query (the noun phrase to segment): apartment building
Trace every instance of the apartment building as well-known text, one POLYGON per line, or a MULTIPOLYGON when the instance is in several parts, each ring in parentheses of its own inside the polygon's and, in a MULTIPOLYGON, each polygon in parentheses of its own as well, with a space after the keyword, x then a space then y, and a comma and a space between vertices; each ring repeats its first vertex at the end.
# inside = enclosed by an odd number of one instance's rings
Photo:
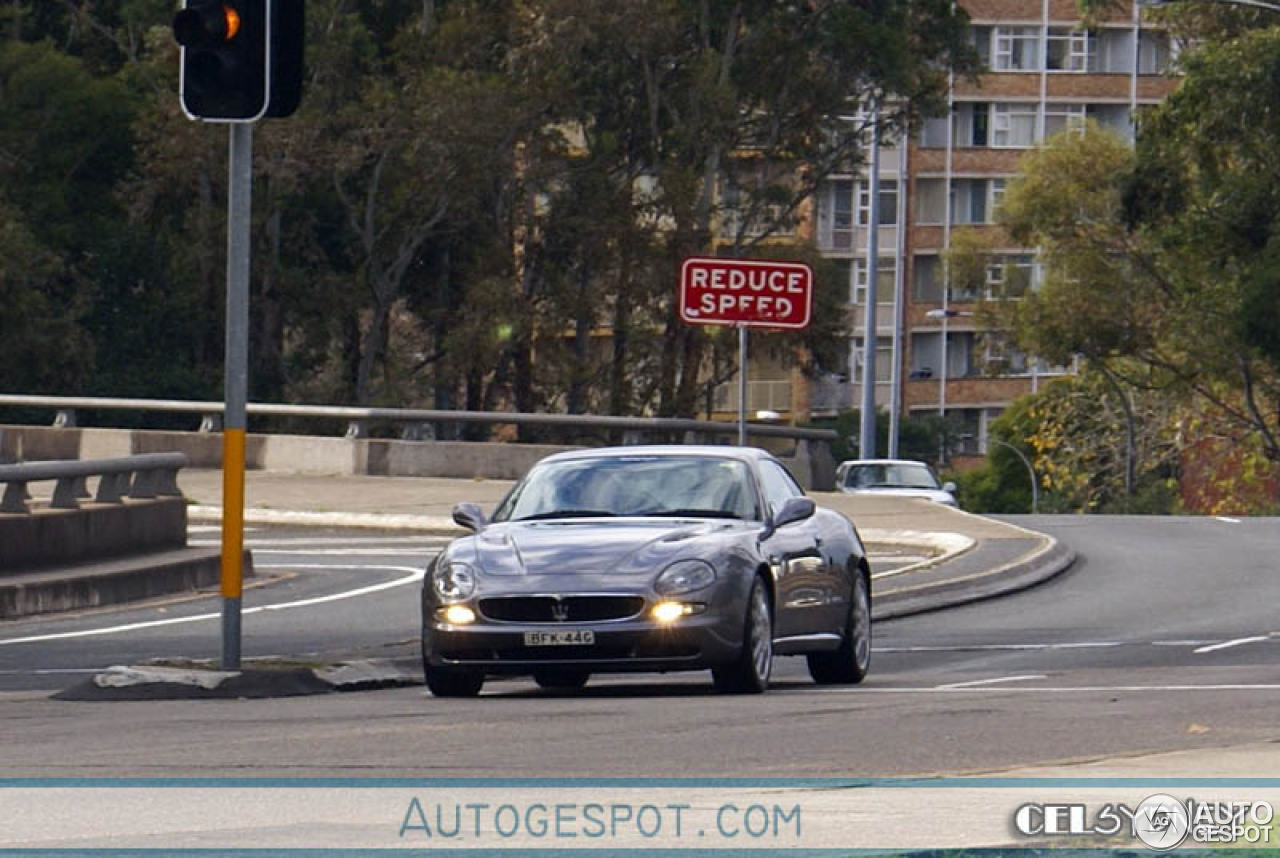
MULTIPOLYGON (((1172 55, 1167 35, 1145 22, 1139 7, 1107 13, 1103 22, 1084 28, 1074 0, 966 0, 974 43, 988 70, 977 81, 955 80, 950 93, 950 115, 922 121, 904 144, 891 141, 880 149, 877 275, 876 402, 887 409, 896 384, 903 414, 945 414, 963 423, 966 440, 956 453, 983 454, 989 424, 1013 399, 1035 390, 1048 378, 1073 368, 1043 366, 1001 345, 999 332, 979 330, 974 314, 979 301, 1010 285, 1011 277, 1033 289, 1040 276, 1035 249, 1015 246, 993 220, 1008 179, 1017 174, 1020 156, 1043 140, 1063 130, 1082 129, 1087 119, 1132 138, 1135 110, 1161 100, 1175 84, 1165 73, 1172 55), (986 284, 960 289, 949 283, 943 255, 966 230, 987 254, 986 284), (895 314, 894 294, 904 296, 900 314, 895 314), (895 329, 902 347, 894 348, 895 329)), ((815 417, 859 406, 869 265, 871 179, 865 174, 832 177, 815 200, 814 238, 823 254, 843 263, 849 276, 847 359, 809 383, 810 408, 815 417)))

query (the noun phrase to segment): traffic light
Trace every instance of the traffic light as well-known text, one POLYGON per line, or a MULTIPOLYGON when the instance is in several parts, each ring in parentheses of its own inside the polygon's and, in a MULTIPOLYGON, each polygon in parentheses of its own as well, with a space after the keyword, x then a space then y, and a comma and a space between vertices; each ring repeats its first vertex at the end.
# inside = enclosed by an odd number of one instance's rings
POLYGON ((180 96, 184 111, 193 118, 222 121, 253 121, 264 116, 288 116, 296 109, 301 95, 304 17, 304 0, 187 0, 173 20, 174 39, 182 46, 180 96))

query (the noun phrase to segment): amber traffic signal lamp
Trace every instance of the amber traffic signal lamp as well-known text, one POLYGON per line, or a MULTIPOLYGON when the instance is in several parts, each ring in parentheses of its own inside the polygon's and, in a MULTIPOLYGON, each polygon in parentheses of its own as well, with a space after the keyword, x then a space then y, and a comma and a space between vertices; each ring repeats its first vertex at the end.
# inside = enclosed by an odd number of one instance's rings
POLYGON ((233 122, 252 122, 264 116, 288 116, 297 108, 301 94, 304 29, 304 0, 188 0, 172 21, 175 39, 182 48, 180 96, 184 111, 194 119, 233 122))

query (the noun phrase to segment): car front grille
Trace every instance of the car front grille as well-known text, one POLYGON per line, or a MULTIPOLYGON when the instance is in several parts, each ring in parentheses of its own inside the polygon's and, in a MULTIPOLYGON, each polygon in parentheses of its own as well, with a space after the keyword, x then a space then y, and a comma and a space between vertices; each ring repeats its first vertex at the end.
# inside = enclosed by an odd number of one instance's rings
POLYGON ((644 610, 645 600, 642 596, 615 595, 582 595, 561 597, 545 596, 526 596, 481 598, 478 603, 480 613, 489 620, 500 622, 527 623, 577 623, 620 620, 636 616, 644 610))
POLYGON ((610 661, 621 662, 638 659, 659 660, 687 660, 697 657, 701 651, 695 643, 670 640, 653 640, 636 638, 607 644, 588 646, 528 647, 514 643, 493 645, 449 646, 441 648, 439 654, 446 662, 463 663, 489 663, 499 665, 505 662, 518 664, 596 661, 610 661))

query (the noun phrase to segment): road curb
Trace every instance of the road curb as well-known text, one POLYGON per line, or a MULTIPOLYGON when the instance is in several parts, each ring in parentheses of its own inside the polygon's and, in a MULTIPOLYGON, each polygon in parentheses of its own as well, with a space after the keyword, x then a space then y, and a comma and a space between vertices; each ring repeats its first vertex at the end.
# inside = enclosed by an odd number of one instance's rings
POLYGON ((875 595, 873 619, 884 620, 921 614, 985 600, 1018 592, 1046 582, 1068 570, 1075 561, 1075 553, 1056 539, 1044 536, 1044 544, 1029 555, 1011 563, 983 572, 936 582, 901 588, 875 595))
POLYGON ((52 695, 52 699, 70 701, 123 701, 221 699, 259 699, 369 690, 422 684, 421 678, 393 659, 367 659, 310 666, 261 659, 239 670, 221 670, 211 665, 185 665, 151 664, 111 667, 69 688, 52 695))

